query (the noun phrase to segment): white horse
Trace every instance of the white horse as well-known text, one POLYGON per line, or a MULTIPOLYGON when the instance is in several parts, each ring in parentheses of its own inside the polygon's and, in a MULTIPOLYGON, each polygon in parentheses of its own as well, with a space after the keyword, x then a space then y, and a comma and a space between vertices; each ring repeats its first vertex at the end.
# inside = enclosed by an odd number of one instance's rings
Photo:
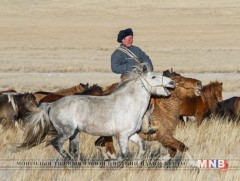
POLYGON ((148 106, 151 94, 157 95, 168 96, 169 93, 166 87, 175 88, 175 82, 168 78, 163 76, 158 73, 151 72, 146 64, 141 64, 127 74, 127 78, 112 94, 105 96, 74 95, 65 97, 55 102, 48 104, 42 104, 37 112, 32 115, 28 121, 29 123, 29 128, 25 140, 19 147, 28 149, 39 144, 47 139, 50 144, 61 154, 64 159, 70 159, 77 158, 79 154, 79 133, 82 131, 89 134, 99 136, 114 136, 117 138, 120 148, 121 154, 119 158, 120 159, 128 154, 128 139, 138 144, 140 149, 138 157, 144 153, 144 142, 136 133, 140 128, 142 124, 142 118, 148 106), (62 146, 66 140, 70 141, 68 154, 62 147, 62 146), (57 134, 51 139, 47 137, 54 129, 57 134))

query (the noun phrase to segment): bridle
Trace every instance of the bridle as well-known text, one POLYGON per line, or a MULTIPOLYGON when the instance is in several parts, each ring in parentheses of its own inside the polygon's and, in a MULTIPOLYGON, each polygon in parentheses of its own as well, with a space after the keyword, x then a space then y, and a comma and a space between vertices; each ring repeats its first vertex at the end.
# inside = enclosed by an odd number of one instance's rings
POLYGON ((153 89, 156 89, 158 87, 163 87, 164 90, 166 90, 165 86, 163 84, 163 75, 162 78, 162 84, 161 85, 153 86, 147 81, 145 77, 140 74, 140 79, 142 84, 142 88, 143 86, 144 88, 150 95, 153 94, 155 94, 153 93, 157 91, 153 89), (143 81, 143 80, 146 82, 145 84, 143 81), (150 90, 149 88, 150 86, 150 90))

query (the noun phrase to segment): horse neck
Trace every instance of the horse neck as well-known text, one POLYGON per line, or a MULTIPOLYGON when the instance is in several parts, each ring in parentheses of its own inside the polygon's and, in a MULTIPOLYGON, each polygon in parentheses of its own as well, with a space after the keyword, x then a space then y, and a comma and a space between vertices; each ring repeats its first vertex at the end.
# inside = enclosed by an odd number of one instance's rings
MULTIPOLYGON (((137 80, 134 80, 122 83, 118 88, 113 91, 111 95, 116 96, 114 95, 119 95, 128 96, 132 98, 134 98, 134 102, 139 102, 139 104, 143 103, 144 102, 149 102, 151 96, 150 94, 143 85, 143 84, 140 79, 135 79, 137 80)), ((123 99, 121 98, 123 97, 119 96, 120 99, 123 99)))
POLYGON ((154 104, 153 117, 153 121, 154 125, 158 125, 168 129, 167 131, 171 131, 170 132, 174 131, 179 122, 178 120, 179 114, 179 107, 181 102, 177 97, 171 96, 170 97, 154 98, 154 104))
POLYGON ((215 109, 216 111, 218 101, 217 100, 215 97, 214 92, 213 94, 212 87, 210 86, 206 86, 208 87, 204 87, 201 94, 201 97, 203 101, 204 102, 208 104, 209 108, 212 111, 210 112, 215 112, 215 109))
POLYGON ((176 87, 171 93, 171 98, 172 100, 177 102, 181 101, 186 98, 188 97, 188 96, 182 93, 181 90, 181 89, 185 89, 181 87, 176 87))

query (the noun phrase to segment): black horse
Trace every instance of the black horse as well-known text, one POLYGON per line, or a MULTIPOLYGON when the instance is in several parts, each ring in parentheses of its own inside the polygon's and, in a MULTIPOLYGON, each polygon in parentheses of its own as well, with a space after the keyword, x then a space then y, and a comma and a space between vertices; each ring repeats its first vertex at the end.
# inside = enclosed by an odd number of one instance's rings
POLYGON ((218 103, 216 110, 216 116, 227 119, 228 121, 233 120, 240 121, 240 97, 237 97, 235 96, 218 103))

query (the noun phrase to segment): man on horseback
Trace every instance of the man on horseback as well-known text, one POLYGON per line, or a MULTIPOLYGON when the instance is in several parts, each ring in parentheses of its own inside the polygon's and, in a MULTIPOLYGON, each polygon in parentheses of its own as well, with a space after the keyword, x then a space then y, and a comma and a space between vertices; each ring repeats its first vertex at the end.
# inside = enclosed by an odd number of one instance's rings
MULTIPOLYGON (((148 55, 144 52, 138 47, 133 45, 133 32, 131 28, 128 28, 124 30, 120 30, 118 34, 117 41, 120 45, 113 53, 111 56, 111 68, 114 73, 121 74, 121 80, 123 81, 125 78, 125 73, 133 69, 133 68, 136 64, 143 63, 148 63, 149 65, 151 70, 153 70, 153 66, 151 60, 148 55)), ((149 104, 148 110, 146 112, 143 118, 143 123, 141 131, 145 133, 150 133, 155 131, 155 128, 151 127, 151 114, 153 110, 153 104, 149 104)))
POLYGON ((118 35, 117 40, 120 44, 120 46, 115 50, 111 56, 111 68, 113 72, 119 74, 123 74, 132 69, 134 65, 145 62, 149 64, 151 69, 153 70, 153 66, 151 60, 148 55, 144 52, 138 47, 133 45, 133 32, 131 28, 130 28, 123 30, 119 31, 118 35))

